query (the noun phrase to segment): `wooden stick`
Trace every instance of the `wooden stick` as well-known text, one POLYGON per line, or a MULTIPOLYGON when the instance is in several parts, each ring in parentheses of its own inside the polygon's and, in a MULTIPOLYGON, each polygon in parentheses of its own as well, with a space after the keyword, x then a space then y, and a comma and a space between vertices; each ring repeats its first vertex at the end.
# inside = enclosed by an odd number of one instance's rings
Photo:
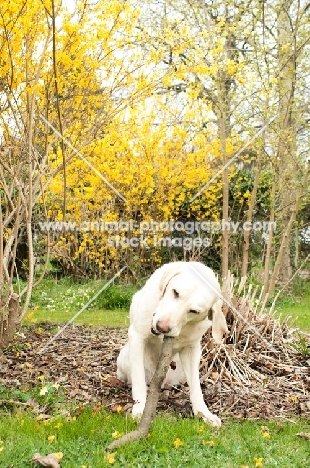
POLYGON ((155 372, 150 385, 143 414, 142 415, 140 423, 137 429, 116 440, 109 445, 106 450, 110 451, 126 444, 130 442, 141 438, 147 436, 151 425, 156 413, 157 405, 159 398, 160 389, 169 367, 171 361, 174 339, 173 337, 165 336, 162 344, 161 353, 155 372))

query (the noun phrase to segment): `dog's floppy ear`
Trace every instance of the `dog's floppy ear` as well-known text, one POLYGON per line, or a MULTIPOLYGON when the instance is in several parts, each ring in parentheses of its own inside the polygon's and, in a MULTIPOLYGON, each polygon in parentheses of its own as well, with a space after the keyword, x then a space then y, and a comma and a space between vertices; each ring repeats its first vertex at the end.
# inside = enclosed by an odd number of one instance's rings
POLYGON ((182 269, 182 265, 171 264, 171 266, 167 268, 160 279, 159 288, 161 295, 161 299, 164 295, 167 287, 172 278, 176 276, 181 273, 182 269))
POLYGON ((228 333, 228 329, 226 319, 222 311, 222 300, 218 299, 216 303, 212 306, 212 336, 215 342, 217 343, 221 343, 223 336, 224 335, 228 333))

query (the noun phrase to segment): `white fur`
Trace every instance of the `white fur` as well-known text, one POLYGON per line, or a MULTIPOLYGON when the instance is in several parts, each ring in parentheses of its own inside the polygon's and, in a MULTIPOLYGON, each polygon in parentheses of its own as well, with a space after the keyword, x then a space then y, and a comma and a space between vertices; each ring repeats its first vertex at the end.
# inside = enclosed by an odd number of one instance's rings
POLYGON ((190 398, 194 414, 199 414, 209 424, 219 427, 221 423, 220 419, 210 412, 203 399, 199 377, 199 367, 201 352, 200 342, 203 335, 212 324, 212 335, 216 342, 220 342, 224 333, 228 332, 225 318, 221 310, 220 286, 212 270, 201 263, 195 262, 174 262, 163 266, 154 272, 143 288, 133 296, 130 312, 130 326, 128 332, 128 342, 122 349, 117 361, 117 374, 119 378, 132 386, 132 394, 134 402, 132 413, 134 417, 140 417, 144 409, 147 392, 147 385, 154 374, 159 355, 164 334, 175 337, 172 361, 176 361, 176 370, 169 369, 166 378, 165 383, 173 385, 187 381, 190 392, 190 398), (207 317, 212 309, 213 321, 207 317), (152 334, 151 329, 155 330, 158 335, 152 334))

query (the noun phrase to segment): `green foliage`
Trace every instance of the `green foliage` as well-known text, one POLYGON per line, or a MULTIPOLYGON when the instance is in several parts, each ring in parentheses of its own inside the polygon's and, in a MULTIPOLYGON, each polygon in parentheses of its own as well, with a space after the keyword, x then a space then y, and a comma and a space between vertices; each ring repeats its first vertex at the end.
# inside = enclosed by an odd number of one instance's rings
POLYGON ((101 309, 113 310, 118 309, 129 309, 131 301, 133 295, 137 289, 133 286, 128 285, 124 284, 118 284, 116 285, 112 285, 102 292, 95 302, 96 306, 101 309))
POLYGON ((299 333, 298 334, 298 343, 289 345, 292 347, 301 354, 305 357, 310 356, 310 348, 306 339, 306 338, 299 333))

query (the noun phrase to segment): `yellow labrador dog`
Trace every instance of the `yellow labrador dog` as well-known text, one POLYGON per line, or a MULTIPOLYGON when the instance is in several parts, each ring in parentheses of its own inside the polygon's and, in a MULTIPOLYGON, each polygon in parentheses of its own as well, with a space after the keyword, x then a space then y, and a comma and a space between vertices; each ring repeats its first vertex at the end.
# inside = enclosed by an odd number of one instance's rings
POLYGON ((201 263, 195 262, 174 262, 165 265, 154 272, 143 288, 133 296, 130 312, 130 325, 128 333, 128 343, 122 348, 117 361, 117 372, 118 378, 132 386, 132 394, 134 402, 132 413, 133 417, 140 417, 143 412, 146 400, 147 386, 153 376, 159 357, 162 341, 165 334, 174 337, 173 360, 177 363, 175 370, 169 369, 164 383, 175 384, 187 382, 189 387, 191 402, 194 414, 198 414, 208 423, 219 428, 221 420, 215 415, 210 412, 204 401, 200 385, 199 374, 199 366, 201 354, 201 337, 212 324, 212 336, 216 342, 220 342, 224 334, 228 332, 226 321, 221 309, 222 303, 220 298, 221 290, 217 279, 212 270, 201 263))

